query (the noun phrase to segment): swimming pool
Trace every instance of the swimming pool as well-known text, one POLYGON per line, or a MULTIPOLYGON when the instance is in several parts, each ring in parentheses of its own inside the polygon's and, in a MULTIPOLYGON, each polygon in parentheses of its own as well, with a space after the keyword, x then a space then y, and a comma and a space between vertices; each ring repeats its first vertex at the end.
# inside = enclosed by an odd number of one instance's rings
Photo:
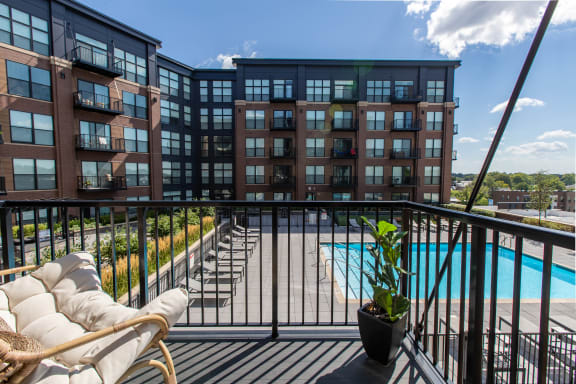
MULTIPOLYGON (((521 298, 526 299, 539 299, 541 295, 542 261, 531 256, 524 254, 522 259, 521 298)), ((499 246, 497 298, 512 298, 513 292, 514 250, 499 246)), ((552 268, 551 291, 551 298, 559 298, 572 299, 576 298, 576 276, 574 271, 554 264, 552 268)), ((348 291, 348 299, 360 299, 360 275, 361 247, 359 243, 350 243, 349 248, 348 291)), ((346 278, 346 244, 334 244, 335 263, 334 276, 343 294, 345 294, 346 278)), ((452 279, 451 298, 460 298, 461 264, 462 256, 460 243, 454 250, 452 261, 452 279)), ((492 244, 486 244, 486 274, 485 297, 490 298, 490 282, 492 258, 492 244)), ((420 299, 425 297, 425 244, 420 244, 420 270, 421 276, 419 284, 420 299)), ((429 289, 430 293, 434 285, 436 244, 430 244, 430 257, 428 269, 430 274, 429 289)), ((325 243, 321 245, 325 256, 327 265, 332 268, 332 243, 325 243)), ((369 298, 373 293, 366 277, 362 275, 362 298, 369 298)), ((412 261, 411 272, 417 272, 417 245, 413 243, 412 252, 412 261)), ((446 274, 441 281, 439 289, 439 298, 447 298, 446 286, 447 280, 446 274)), ((369 271, 372 258, 365 247, 363 254, 364 270, 369 271)), ((444 262, 448 247, 447 243, 441 243, 440 248, 440 266, 444 262)), ((465 284, 469 284, 469 270, 470 244, 467 250, 468 259, 465 284)), ((416 276, 412 276, 413 299, 416 295, 415 290, 416 276)), ((466 297, 468 297, 468 288, 466 288, 466 297)))

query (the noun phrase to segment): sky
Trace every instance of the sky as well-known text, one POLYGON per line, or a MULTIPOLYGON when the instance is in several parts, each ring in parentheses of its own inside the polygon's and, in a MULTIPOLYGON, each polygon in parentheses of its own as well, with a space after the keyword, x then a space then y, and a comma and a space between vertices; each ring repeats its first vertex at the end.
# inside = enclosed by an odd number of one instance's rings
MULTIPOLYGON (((232 66, 232 57, 285 58, 395 59, 457 59, 463 61, 455 76, 455 96, 460 97, 460 107, 454 115, 460 134, 454 137, 454 147, 458 152, 458 160, 453 162, 453 172, 478 173, 528 51, 545 6, 542 1, 400 0, 297 0, 285 1, 263 0, 80 0, 84 4, 162 41, 161 53, 194 67, 225 68, 232 66)), ((534 173, 540 171, 555 173, 575 172, 576 120, 573 116, 576 108, 576 0, 560 0, 550 27, 546 34, 489 171, 534 173)))

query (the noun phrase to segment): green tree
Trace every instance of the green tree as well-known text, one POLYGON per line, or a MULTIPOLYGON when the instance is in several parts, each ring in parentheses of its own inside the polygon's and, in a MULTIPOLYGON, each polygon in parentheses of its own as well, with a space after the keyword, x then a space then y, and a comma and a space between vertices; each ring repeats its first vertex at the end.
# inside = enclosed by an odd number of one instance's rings
POLYGON ((551 204, 551 195, 553 191, 552 184, 552 178, 548 175, 547 175, 542 171, 534 175, 535 184, 531 196, 530 207, 534 209, 538 210, 539 216, 538 222, 540 226, 541 224, 542 211, 545 212, 551 204))
MULTIPOLYGON (((465 189, 452 191, 452 195, 461 201, 462 203, 467 204, 471 196, 474 185, 474 183, 463 188, 465 189)), ((480 189, 478 194, 474 203, 477 205, 486 205, 489 192, 487 187, 483 185, 480 189)))
POLYGON ((566 186, 570 185, 574 185, 576 181, 576 177, 574 173, 569 173, 561 176, 560 179, 566 186))

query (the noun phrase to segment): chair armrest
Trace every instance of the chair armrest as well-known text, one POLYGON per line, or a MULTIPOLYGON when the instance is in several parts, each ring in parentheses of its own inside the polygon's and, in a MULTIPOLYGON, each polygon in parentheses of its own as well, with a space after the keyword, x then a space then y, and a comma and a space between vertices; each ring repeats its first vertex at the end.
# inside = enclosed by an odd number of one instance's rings
POLYGON ((36 270, 36 269, 40 267, 36 265, 29 265, 31 266, 26 266, 14 268, 3 270, 0 271, 0 276, 2 276, 19 273, 23 272, 36 270))
MULTIPOLYGON (((3 357, 3 359, 21 362, 32 362, 45 359, 77 347, 102 338, 140 324, 151 323, 159 326, 160 330, 159 334, 161 338, 165 337, 168 333, 169 329, 167 320, 161 315, 153 314, 140 316, 114 325, 67 342, 44 350, 36 353, 32 352, 12 351, 7 352, 3 357)), ((0 346, 0 352, 4 349, 0 346)))

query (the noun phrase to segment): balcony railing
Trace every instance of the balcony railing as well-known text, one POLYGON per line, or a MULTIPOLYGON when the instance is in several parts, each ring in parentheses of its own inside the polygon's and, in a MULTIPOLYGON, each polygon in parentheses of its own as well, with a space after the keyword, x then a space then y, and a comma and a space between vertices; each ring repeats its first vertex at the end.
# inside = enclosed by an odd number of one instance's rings
POLYGON ((331 186, 336 187, 352 187, 356 185, 356 178, 352 176, 332 176, 331 179, 331 186))
POLYGON ((421 120, 417 119, 416 120, 396 119, 393 123, 392 130, 395 131, 420 131, 421 129, 421 120))
POLYGON ((0 177, 0 195, 6 195, 7 193, 5 177, 1 176, 0 177))
MULTIPOLYGON (((574 329, 558 318, 572 319, 566 311, 574 302, 573 290, 552 290, 563 277, 557 275, 555 264, 575 250, 575 234, 404 201, 349 201, 327 202, 305 201, 111 201, 28 200, 0 202, 3 267, 38 264, 77 250, 93 251, 97 269, 102 272, 103 288, 117 302, 140 308, 173 286, 188 290, 191 303, 177 325, 198 327, 233 326, 239 331, 248 326, 267 327, 274 338, 284 331, 279 325, 327 327, 356 324, 356 310, 369 298, 371 287, 357 266, 373 261, 365 245, 373 242, 365 225, 351 225, 362 216, 372 221, 387 220, 406 232, 400 245, 402 267, 413 272, 412 276, 401 279, 399 290, 411 301, 407 316, 406 338, 421 357, 419 364, 426 364, 425 379, 455 382, 568 383, 574 380, 574 329), (137 248, 113 247, 108 244, 123 244, 127 237, 141 245, 137 248), (17 219, 30 212, 33 231, 25 230, 23 221, 17 219), (537 273, 526 280, 525 263, 539 266, 537 273), (185 224, 191 214, 197 224, 183 230, 185 224), (46 228, 40 232, 41 216, 47 217, 46 228), (160 234, 155 229, 159 222, 167 223, 160 234), (291 235, 301 237, 301 241, 289 241, 291 235), (58 216, 42 215, 48 211, 58 212, 58 216), (171 257, 155 257, 158 246, 160 253, 171 257), (139 263, 126 266, 134 257, 139 263), (551 294, 564 296, 551 300, 551 294)), ((19 273, 6 279, 22 278, 19 273)))
POLYGON ((458 159, 458 153, 455 149, 452 153, 452 160, 454 161, 458 159))
POLYGON ((109 53, 96 48, 85 46, 79 46, 69 52, 68 58, 74 66, 82 68, 111 77, 117 77, 123 75, 122 61, 109 53))
POLYGON ((417 159, 421 156, 420 155, 419 149, 415 148, 416 149, 392 149, 390 152, 390 159, 417 159))
POLYGON ((126 190, 126 181, 124 176, 78 176, 78 189, 82 191, 109 191, 126 190))
POLYGON ((453 134, 456 135, 459 133, 459 125, 457 124, 453 124, 453 134))
POLYGON ((110 97, 109 96, 82 91, 74 92, 74 107, 92 111, 102 112, 109 114, 118 115, 123 113, 122 100, 110 97))
POLYGON ((273 186, 295 186, 295 177, 293 176, 281 175, 272 175, 274 176, 270 176, 270 184, 273 186))
POLYGON ((270 148, 270 155, 269 153, 270 158, 274 159, 289 158, 295 158, 296 154, 296 152, 294 148, 279 147, 274 147, 270 148))
POLYGON ((332 130, 335 131, 356 131, 357 129, 357 125, 353 119, 333 119, 332 122, 332 130))
POLYGON ((351 148, 347 150, 343 149, 333 148, 332 147, 331 156, 334 159, 354 159, 358 158, 358 149, 356 148, 351 148))
POLYGON ((125 142, 123 138, 116 138, 108 136, 99 136, 95 135, 81 134, 82 135, 77 135, 76 146, 77 149, 93 151, 112 152, 125 152, 125 142))
POLYGON ((454 97, 453 99, 454 105, 455 103, 455 108, 459 108, 460 106, 460 97, 454 97))
POLYGON ((296 125, 295 121, 291 118, 286 119, 282 118, 274 118, 273 120, 272 118, 271 130, 287 130, 291 131, 296 129, 296 125))
POLYGON ((396 86, 390 98, 392 103, 411 103, 418 102, 422 101, 422 96, 417 94, 416 89, 412 86, 396 86))
POLYGON ((414 176, 392 176, 390 180, 390 184, 393 186, 416 186, 418 182, 418 178, 414 176))

